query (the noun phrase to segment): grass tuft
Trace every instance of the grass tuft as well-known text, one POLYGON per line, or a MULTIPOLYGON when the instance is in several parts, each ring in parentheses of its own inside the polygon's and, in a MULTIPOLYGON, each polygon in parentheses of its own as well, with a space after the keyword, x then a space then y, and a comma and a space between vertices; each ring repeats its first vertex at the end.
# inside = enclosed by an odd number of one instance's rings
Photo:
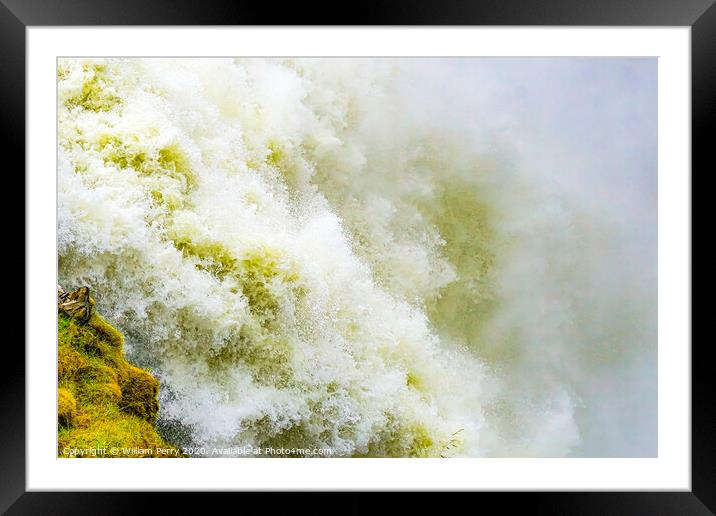
POLYGON ((78 455, 71 450, 116 449, 112 457, 163 457, 180 456, 175 449, 158 434, 155 425, 159 404, 157 399, 159 383, 150 373, 127 362, 123 355, 123 339, 121 333, 94 312, 88 324, 83 324, 61 312, 58 316, 58 457, 85 456, 94 456, 85 454, 78 455))

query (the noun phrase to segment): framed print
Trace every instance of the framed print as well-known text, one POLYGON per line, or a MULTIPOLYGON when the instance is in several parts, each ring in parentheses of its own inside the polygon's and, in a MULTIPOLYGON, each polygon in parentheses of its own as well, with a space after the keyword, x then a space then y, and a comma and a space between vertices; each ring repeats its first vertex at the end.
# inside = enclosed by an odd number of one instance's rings
POLYGON ((713 428, 706 361, 691 336, 691 167, 703 160, 713 112, 715 8, 707 1, 655 8, 647 3, 541 7, 539 13, 517 4, 398 9, 356 14, 352 28, 330 19, 321 26, 290 8, 264 26, 265 14, 220 2, 201 8, 164 3, 2 2, 3 99, 9 150, 26 148, 26 326, 25 373, 8 377, 2 507, 11 513, 76 512, 79 505, 128 511, 134 495, 85 491, 531 491, 533 507, 573 512, 708 513, 713 510, 713 428))

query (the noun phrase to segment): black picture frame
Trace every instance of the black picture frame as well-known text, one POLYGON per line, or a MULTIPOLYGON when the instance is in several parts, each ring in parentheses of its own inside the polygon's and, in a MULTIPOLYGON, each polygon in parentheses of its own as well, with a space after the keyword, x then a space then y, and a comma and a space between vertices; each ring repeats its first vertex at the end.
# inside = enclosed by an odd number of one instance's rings
MULTIPOLYGON (((26 46, 25 29, 30 26, 61 25, 346 25, 453 25, 690 26, 692 51, 692 169, 698 167, 705 174, 715 127, 716 93, 716 0, 494 0, 475 2, 464 0, 443 0, 439 2, 395 1, 366 4, 356 3, 354 10, 336 4, 333 9, 319 5, 315 11, 303 3, 264 3, 218 0, 201 2, 188 0, 0 0, 0 103, 5 155, 18 157, 15 167, 24 169, 25 127, 25 70, 26 46)), ((716 512, 716 463, 715 459, 716 417, 712 394, 714 389, 707 352, 709 342, 693 341, 682 344, 692 346, 692 489, 688 492, 654 492, 483 494, 498 499, 502 512, 525 503, 538 512, 573 514, 712 514, 716 512)), ((152 496, 146 493, 110 493, 26 492, 25 391, 25 355, 22 347, 5 345, 1 400, 0 509, 8 514, 95 514, 167 511, 167 505, 186 504, 186 494, 174 493, 152 496)), ((22 252, 27 279, 27 256, 22 252)), ((19 252, 8 260, 20 261, 19 252)))

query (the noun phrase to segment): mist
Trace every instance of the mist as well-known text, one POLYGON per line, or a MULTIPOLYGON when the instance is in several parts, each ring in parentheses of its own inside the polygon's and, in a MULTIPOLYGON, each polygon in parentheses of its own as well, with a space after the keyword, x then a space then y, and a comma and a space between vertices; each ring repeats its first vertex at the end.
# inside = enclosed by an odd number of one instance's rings
POLYGON ((537 364, 547 361, 555 377, 570 378, 579 442, 570 454, 588 456, 655 456, 657 452, 656 425, 657 387, 656 379, 657 217, 657 63, 656 59, 495 58, 415 61, 414 96, 408 98, 411 112, 421 112, 422 123, 440 119, 448 130, 458 130, 473 148, 500 156, 503 174, 517 176, 502 198, 510 218, 521 221, 523 250, 499 281, 514 292, 513 314, 498 316, 495 325, 518 326, 535 333, 522 342, 520 352, 531 357, 507 375, 533 375, 537 364), (527 180, 540 194, 539 206, 520 201, 519 184, 527 180), (544 312, 566 314, 577 307, 579 320, 563 320, 551 329, 544 312), (560 236, 535 234, 546 226, 560 236), (537 318, 535 307, 551 303, 537 318), (544 347, 544 333, 549 332, 550 349, 544 347), (567 217, 571 220, 560 222, 557 217, 567 217))

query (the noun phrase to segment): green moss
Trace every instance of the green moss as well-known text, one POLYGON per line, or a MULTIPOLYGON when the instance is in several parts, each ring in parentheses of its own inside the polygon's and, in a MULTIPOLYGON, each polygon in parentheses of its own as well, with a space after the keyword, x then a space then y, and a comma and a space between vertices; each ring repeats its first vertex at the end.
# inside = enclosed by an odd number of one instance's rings
MULTIPOLYGON (((59 331, 59 347, 61 351, 69 346, 79 352, 83 359, 102 355, 108 353, 110 347, 108 342, 103 339, 89 324, 85 325, 80 325, 70 318, 65 328, 59 331)), ((59 316, 60 320, 68 316, 61 314, 59 316)))
POLYGON ((154 423, 159 409, 157 398, 159 387, 158 381, 148 372, 133 366, 130 366, 122 371, 121 386, 121 397, 120 408, 126 411, 134 414, 147 421, 154 423))
POLYGON ((78 380, 90 385, 105 384, 110 383, 118 386, 118 376, 116 368, 105 364, 104 360, 93 357, 88 360, 88 365, 81 370, 79 375, 78 380))
POLYGON ((87 360, 69 344, 60 342, 58 352, 58 374, 60 382, 67 381, 71 381, 83 368, 87 366, 87 360))
POLYGON ((88 324, 92 328, 98 333, 102 340, 106 341, 112 346, 121 350, 123 343, 123 337, 121 333, 95 312, 94 313, 88 324))
POLYGON ((154 425, 159 407, 157 397, 159 385, 150 373, 130 364, 124 359, 122 347, 123 341, 122 335, 95 312, 89 322, 83 325, 63 313, 58 313, 58 456, 63 457, 73 456, 73 449, 105 449, 116 448, 116 457, 177 456, 176 450, 158 434, 154 425))
POLYGON ((73 423, 75 417, 77 406, 76 400, 71 392, 65 388, 58 388, 58 424, 67 427, 73 423))
POLYGON ((118 403, 122 396, 122 392, 117 382, 106 382, 86 380, 81 386, 81 400, 84 402, 94 404, 99 404, 118 403))
POLYGON ((58 432, 58 457, 72 457, 72 450, 106 450, 104 457, 176 457, 175 453, 167 451, 175 449, 159 437, 153 425, 137 417, 126 417, 117 412, 102 412, 98 407, 93 407, 94 411, 84 426, 58 432), (116 453, 110 453, 113 448, 116 453))
POLYGON ((82 87, 80 92, 66 101, 67 107, 80 107, 86 110, 96 112, 105 111, 109 111, 118 105, 122 102, 120 98, 114 94, 105 76, 106 68, 102 65, 83 65, 83 71, 85 76, 82 87))

